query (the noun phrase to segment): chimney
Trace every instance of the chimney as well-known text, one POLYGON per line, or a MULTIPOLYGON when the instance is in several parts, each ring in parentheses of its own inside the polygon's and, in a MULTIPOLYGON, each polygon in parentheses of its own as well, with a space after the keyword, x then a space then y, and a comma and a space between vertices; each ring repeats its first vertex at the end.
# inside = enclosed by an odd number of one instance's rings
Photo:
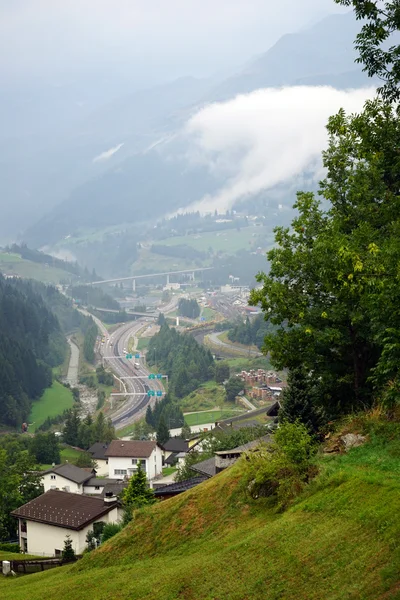
POLYGON ((104 502, 106 504, 110 504, 116 502, 117 502, 117 498, 112 491, 110 491, 105 493, 104 502))

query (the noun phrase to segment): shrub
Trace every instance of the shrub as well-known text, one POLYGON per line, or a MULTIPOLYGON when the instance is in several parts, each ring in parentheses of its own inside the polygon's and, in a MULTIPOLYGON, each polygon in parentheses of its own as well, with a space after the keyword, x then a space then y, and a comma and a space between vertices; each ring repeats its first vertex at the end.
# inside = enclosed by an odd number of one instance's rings
POLYGON ((123 525, 114 523, 109 523, 104 526, 103 532, 101 538, 102 543, 103 543, 121 531, 123 525))
POLYGON ((311 478, 316 475, 317 470, 313 459, 316 451, 315 445, 305 426, 299 422, 292 423, 284 422, 275 434, 273 443, 262 446, 257 450, 246 454, 245 480, 248 493, 255 499, 262 497, 268 497, 272 503, 282 510, 286 508, 290 503, 301 491, 311 478))
POLYGON ((0 551, 14 553, 20 553, 20 547, 18 543, 0 543, 0 551))

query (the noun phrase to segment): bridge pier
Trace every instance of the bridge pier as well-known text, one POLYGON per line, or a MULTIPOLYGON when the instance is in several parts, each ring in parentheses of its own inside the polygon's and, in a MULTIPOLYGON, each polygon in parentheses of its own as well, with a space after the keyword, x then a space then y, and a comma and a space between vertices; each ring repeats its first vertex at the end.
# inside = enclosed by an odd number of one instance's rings
POLYGON ((167 278, 166 283, 168 286, 170 283, 170 278, 169 274, 167 274, 167 278))
POLYGON ((132 284, 132 291, 135 292, 136 290, 136 281, 137 280, 133 279, 132 284))

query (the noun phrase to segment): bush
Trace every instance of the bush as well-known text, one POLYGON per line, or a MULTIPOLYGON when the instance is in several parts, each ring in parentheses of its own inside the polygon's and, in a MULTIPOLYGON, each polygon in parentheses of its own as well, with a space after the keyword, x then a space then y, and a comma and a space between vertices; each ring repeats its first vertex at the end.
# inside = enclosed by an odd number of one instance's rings
POLYGON ((275 434, 273 443, 263 446, 256 451, 251 451, 246 454, 245 480, 248 492, 253 498, 266 497, 281 510, 285 509, 309 481, 318 472, 313 459, 316 451, 316 447, 305 426, 299 422, 293 423, 284 422, 275 434))
POLYGON ((20 547, 18 543, 0 543, 0 551, 14 553, 20 553, 20 547))
POLYGON ((110 523, 104 526, 103 532, 101 538, 102 543, 103 543, 118 533, 122 530, 122 524, 110 523))

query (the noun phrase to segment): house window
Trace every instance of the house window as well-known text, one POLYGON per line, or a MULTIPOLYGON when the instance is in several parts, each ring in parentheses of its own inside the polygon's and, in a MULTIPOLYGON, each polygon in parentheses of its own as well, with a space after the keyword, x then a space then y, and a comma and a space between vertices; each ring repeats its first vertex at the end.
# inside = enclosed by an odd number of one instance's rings
POLYGON ((95 486, 95 490, 100 490, 100 486, 95 486))
POLYGON ((26 533, 27 531, 27 522, 25 521, 21 521, 21 533, 26 533))
POLYGON ((55 557, 59 557, 62 556, 62 550, 58 549, 55 549, 54 553, 55 557))
POLYGON ((106 465, 108 465, 108 460, 104 461, 106 462, 106 465))
POLYGON ((51 480, 56 480, 56 475, 53 474, 50 476, 51 480))
POLYGON ((138 459, 132 459, 132 465, 136 465, 138 461, 136 460, 138 459))
POLYGON ((125 469, 114 469, 114 475, 123 475, 123 476, 127 474, 127 470, 125 469))

